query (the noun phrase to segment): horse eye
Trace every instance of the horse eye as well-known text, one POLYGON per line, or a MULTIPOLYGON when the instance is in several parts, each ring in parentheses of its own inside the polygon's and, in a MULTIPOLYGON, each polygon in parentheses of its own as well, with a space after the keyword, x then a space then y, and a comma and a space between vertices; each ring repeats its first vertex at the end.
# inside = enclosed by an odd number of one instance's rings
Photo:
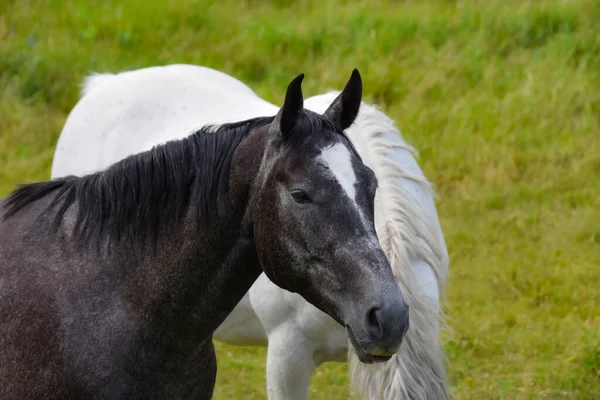
POLYGON ((291 193, 292 196, 297 203, 302 204, 311 202, 311 201, 307 194, 303 191, 298 189, 294 189, 291 193))

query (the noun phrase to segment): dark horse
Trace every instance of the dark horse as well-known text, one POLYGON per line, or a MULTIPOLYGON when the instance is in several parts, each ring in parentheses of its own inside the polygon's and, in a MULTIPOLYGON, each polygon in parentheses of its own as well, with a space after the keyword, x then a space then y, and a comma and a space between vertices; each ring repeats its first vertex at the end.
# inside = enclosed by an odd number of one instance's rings
POLYGON ((300 75, 290 83, 283 106, 275 116, 257 118, 213 128, 206 127, 184 139, 165 144, 123 160, 99 173, 25 185, 0 201, 0 393, 1 399, 211 399, 216 375, 216 362, 212 339, 213 332, 244 295, 263 270, 277 286, 295 292, 345 326, 355 350, 363 362, 384 361, 397 352, 408 324, 408 309, 376 236, 374 225, 374 199, 377 183, 373 172, 364 165, 343 131, 352 124, 360 105, 363 84, 355 69, 344 90, 322 116, 304 109, 300 75))

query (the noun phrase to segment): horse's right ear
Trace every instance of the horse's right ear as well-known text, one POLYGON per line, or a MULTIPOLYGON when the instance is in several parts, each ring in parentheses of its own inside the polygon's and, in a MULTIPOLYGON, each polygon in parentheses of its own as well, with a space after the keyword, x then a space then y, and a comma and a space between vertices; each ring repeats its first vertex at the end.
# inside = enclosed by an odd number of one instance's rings
POLYGON ((343 130, 347 129, 354 121, 358 113, 360 107, 362 96, 362 80, 358 70, 354 69, 348 82, 343 90, 323 114, 326 117, 333 121, 337 126, 343 130))
POLYGON ((303 108, 303 96, 301 86, 302 81, 305 74, 301 74, 294 78, 288 86, 285 101, 277 116, 275 121, 279 126, 279 130, 284 139, 287 138, 296 125, 299 116, 303 108))

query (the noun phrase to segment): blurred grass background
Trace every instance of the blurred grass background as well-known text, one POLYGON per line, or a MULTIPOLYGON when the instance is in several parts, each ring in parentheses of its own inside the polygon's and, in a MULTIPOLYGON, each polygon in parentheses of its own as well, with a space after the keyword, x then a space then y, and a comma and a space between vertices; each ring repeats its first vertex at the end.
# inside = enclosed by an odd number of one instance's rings
MULTIPOLYGON (((365 100, 379 104, 421 153, 419 163, 439 193, 438 209, 451 256, 447 307, 453 331, 444 336, 453 396, 457 399, 599 399, 600 389, 600 2, 591 0, 383 1, 309 1, 87 0, 0 0, 0 195, 5 195, 18 183, 48 179, 55 144, 67 115, 78 99, 80 82, 89 71, 118 71, 168 63, 191 63, 214 67, 242 79, 267 100, 280 104, 290 79, 301 72, 307 73, 303 88, 306 97, 334 88, 341 89, 355 66, 359 68, 364 80, 365 100)), ((265 399, 265 350, 218 345, 219 369, 215 399, 265 399)), ((310 398, 334 400, 351 398, 345 363, 320 366, 311 383, 310 398)))

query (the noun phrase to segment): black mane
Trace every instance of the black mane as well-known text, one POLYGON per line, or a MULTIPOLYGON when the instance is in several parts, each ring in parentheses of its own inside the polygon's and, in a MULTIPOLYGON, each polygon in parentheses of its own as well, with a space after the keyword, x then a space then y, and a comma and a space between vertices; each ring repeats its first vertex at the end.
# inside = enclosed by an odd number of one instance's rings
MULTIPOLYGON (((141 153, 130 156, 99 172, 80 177, 70 176, 49 181, 23 185, 8 196, 4 205, 5 219, 9 218, 31 203, 55 192, 55 196, 47 210, 59 207, 54 216, 53 229, 59 227, 67 210, 76 203, 77 209, 73 236, 86 243, 98 241, 106 234, 113 240, 155 237, 161 228, 168 229, 180 223, 193 199, 198 210, 199 221, 203 224, 210 224, 217 208, 218 187, 227 187, 232 158, 236 148, 251 130, 271 123, 274 117, 261 117, 218 126, 205 126, 186 138, 168 142, 141 153)), ((330 121, 305 109, 287 143, 293 148, 298 147, 315 136, 306 133, 318 131, 323 133, 318 140, 335 141, 342 132, 334 128, 330 121)))
POLYGON ((58 228, 68 208, 76 202, 77 212, 73 236, 93 242, 106 232, 114 239, 141 237, 145 238, 147 234, 156 235, 161 227, 169 228, 180 222, 184 216, 191 198, 197 201, 199 220, 209 224, 215 214, 219 185, 227 182, 233 154, 239 144, 253 128, 272 122, 273 117, 261 117, 234 123, 203 127, 184 139, 171 141, 154 147, 147 151, 127 157, 104 170, 81 177, 70 176, 49 181, 23 185, 8 196, 5 205, 5 219, 9 218, 26 206, 55 191, 56 196, 48 208, 60 207, 56 213, 53 228, 58 228))

